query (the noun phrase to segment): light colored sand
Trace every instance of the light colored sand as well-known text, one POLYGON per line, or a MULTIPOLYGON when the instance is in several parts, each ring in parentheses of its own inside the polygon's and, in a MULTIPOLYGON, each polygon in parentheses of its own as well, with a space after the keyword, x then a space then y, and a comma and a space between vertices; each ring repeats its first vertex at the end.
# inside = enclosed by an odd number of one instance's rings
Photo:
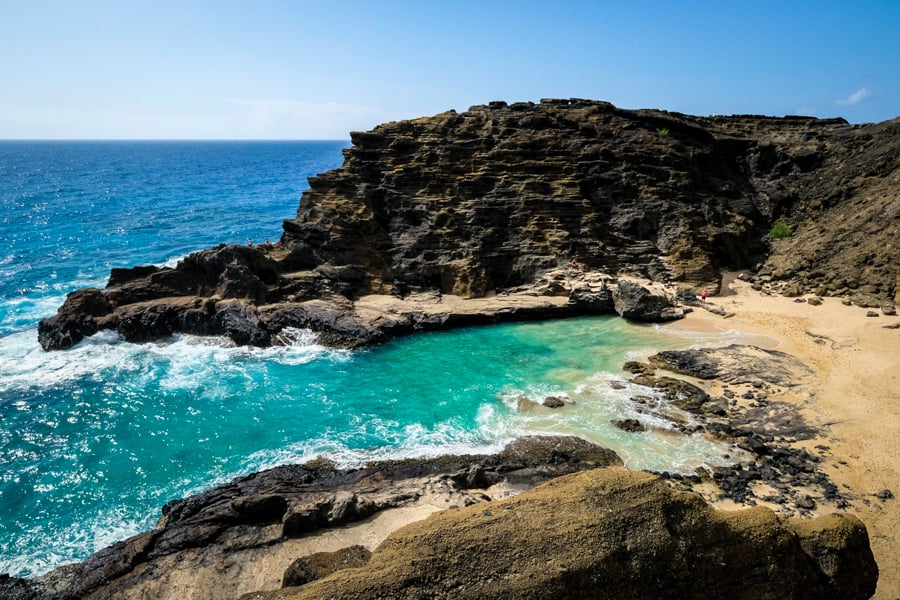
POLYGON ((694 331, 733 330, 770 337, 776 349, 796 356, 818 372, 818 380, 803 412, 825 431, 826 439, 815 441, 830 446, 830 456, 824 470, 842 490, 856 497, 849 512, 856 514, 867 526, 873 550, 880 569, 880 578, 876 599, 900 599, 900 380, 900 329, 887 329, 883 326, 899 322, 900 317, 866 317, 867 309, 843 306, 838 299, 828 298, 819 306, 795 302, 787 297, 763 295, 751 289, 747 283, 739 280, 730 283, 725 295, 709 299, 733 315, 726 319, 699 309, 671 327, 694 331), (891 490, 897 497, 889 500, 879 500, 873 495, 885 489, 891 490))

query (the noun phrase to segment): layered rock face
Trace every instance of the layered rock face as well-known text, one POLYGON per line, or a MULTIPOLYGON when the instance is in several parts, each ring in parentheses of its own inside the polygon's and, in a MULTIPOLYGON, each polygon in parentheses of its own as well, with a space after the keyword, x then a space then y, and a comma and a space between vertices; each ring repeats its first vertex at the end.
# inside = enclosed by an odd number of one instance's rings
MULTIPOLYGON (((622 274, 696 290, 719 286, 721 269, 758 268, 759 287, 852 296, 858 304, 873 305, 891 300, 897 292, 898 264, 900 121, 853 127, 841 119, 779 118, 744 116, 702 118, 651 110, 622 110, 602 101, 549 100, 538 103, 496 103, 421 119, 384 124, 371 131, 354 133, 342 167, 310 179, 295 219, 285 221, 283 238, 276 246, 260 248, 221 247, 191 255, 174 269, 140 268, 113 272, 107 289, 75 293, 55 316, 42 322, 39 337, 45 349, 65 348, 102 328, 115 328, 134 341, 181 332, 228 335, 241 344, 268 345, 284 327, 310 327, 322 332, 326 343, 354 345, 417 329, 508 318, 542 318, 588 312, 627 312, 608 300, 630 295, 634 288, 618 286, 622 274), (496 303, 489 310, 425 309, 416 300, 421 294, 467 298, 501 298, 511 293, 567 298, 572 302, 496 303), (595 292, 587 303, 581 296, 585 274, 608 274, 609 298, 595 292), (355 301, 374 294, 412 300, 401 306, 360 308, 355 301), (772 241, 768 232, 779 219, 794 230, 791 239, 772 241)), ((663 310, 673 304, 663 293, 651 312, 632 312, 627 316, 655 321, 679 316, 663 310)))
MULTIPOLYGON (((850 216, 866 236, 858 236, 869 257, 850 257, 844 251, 849 242, 824 243, 796 261, 810 283, 816 280, 815 271, 833 263, 858 271, 872 293, 890 294, 894 285, 890 249, 879 242, 897 240, 900 123, 894 121, 872 126, 851 126, 841 119, 773 118, 746 116, 702 118, 651 110, 623 111, 607 103, 579 100, 547 100, 539 104, 498 102, 417 120, 386 124, 364 133, 354 133, 343 167, 312 179, 295 220, 286 222, 283 241, 298 260, 312 267, 322 263, 364 265, 370 289, 433 289, 473 296, 528 283, 543 272, 573 258, 594 269, 611 273, 628 271, 656 280, 675 280, 690 286, 715 285, 721 267, 750 267, 767 257, 769 229, 777 219, 785 219, 801 239, 811 227, 827 236, 832 227, 820 221, 828 215, 850 216)), ((834 228, 837 239, 848 232, 834 228)))

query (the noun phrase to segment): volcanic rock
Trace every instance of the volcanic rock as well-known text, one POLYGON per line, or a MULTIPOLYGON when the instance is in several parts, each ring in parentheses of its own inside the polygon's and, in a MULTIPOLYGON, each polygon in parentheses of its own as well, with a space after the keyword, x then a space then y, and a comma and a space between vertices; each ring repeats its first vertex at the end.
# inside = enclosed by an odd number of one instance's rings
MULTIPOLYGON (((0 577, 0 597, 31 599, 71 598, 88 599, 135 597, 181 600, 185 589, 190 589, 193 600, 232 597, 253 590, 254 572, 280 562, 295 541, 322 530, 355 523, 388 509, 406 507, 434 493, 446 499, 447 505, 465 506, 491 500, 482 490, 501 483, 523 490, 563 474, 623 463, 614 452, 573 437, 527 437, 516 440, 496 455, 454 456, 373 463, 363 469, 339 469, 327 460, 314 460, 301 465, 287 465, 239 478, 227 484, 166 504, 156 528, 105 548, 81 563, 63 566, 33 580, 0 577)), ((280 586, 284 565, 272 587, 280 586)))

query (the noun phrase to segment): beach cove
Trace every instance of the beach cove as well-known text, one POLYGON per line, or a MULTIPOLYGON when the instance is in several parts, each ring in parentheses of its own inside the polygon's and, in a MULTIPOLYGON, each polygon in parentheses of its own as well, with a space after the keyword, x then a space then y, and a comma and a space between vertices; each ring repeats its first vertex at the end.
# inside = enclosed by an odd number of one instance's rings
MULTIPOLYGON (((768 502, 764 481, 755 481, 745 502, 736 502, 707 478, 698 481, 678 478, 669 481, 678 489, 693 489, 719 510, 737 511, 761 504, 784 516, 802 516, 802 521, 842 511, 857 516, 866 524, 880 574, 876 598, 896 597, 897 504, 891 495, 896 478, 894 437, 898 431, 892 355, 898 350, 898 329, 885 327, 898 322, 895 316, 868 317, 865 309, 846 306, 831 298, 818 305, 755 291, 745 281, 731 279, 723 295, 709 298, 707 307, 697 307, 682 320, 662 327, 661 331, 674 330, 683 343, 693 337, 707 342, 718 339, 718 347, 736 341, 790 355, 811 368, 814 375, 795 385, 765 389, 770 393, 749 402, 790 405, 816 433, 804 439, 788 438, 788 445, 819 457, 818 465, 840 489, 840 506, 814 486, 797 488, 793 501, 768 502), (863 366, 876 378, 865 388, 856 387, 857 374, 863 366), (796 498, 812 498, 812 504, 797 506, 796 498)), ((488 514, 497 502, 509 502, 532 486, 501 481, 491 486, 491 478, 476 474, 466 466, 473 480, 461 488, 419 469, 416 477, 403 476, 395 489, 378 483, 382 498, 415 495, 414 502, 381 500, 385 507, 359 522, 346 507, 342 509, 346 522, 275 544, 226 554, 211 567, 193 566, 190 554, 182 555, 183 566, 159 571, 150 579, 138 575, 147 568, 140 567, 122 581, 134 580, 130 594, 148 593, 160 597, 212 598, 226 590, 235 597, 253 590, 246 598, 290 598, 307 588, 287 588, 276 594, 257 594, 254 590, 274 590, 286 581, 303 582, 309 573, 287 577, 297 557, 337 552, 339 557, 351 545, 373 552, 393 533, 420 522, 434 513, 458 506, 488 506, 478 510, 488 514)), ((680 376, 720 398, 724 389, 740 390, 741 386, 718 379, 704 380, 680 376)), ((44 581, 65 581, 67 570, 63 568, 44 581)), ((582 456, 584 451, 572 447, 564 451, 557 441, 555 451, 582 456)), ((306 566, 321 577, 331 572, 330 568, 306 566)), ((650 349, 631 358, 644 361, 654 352, 650 349)), ((596 464, 573 464, 571 468, 596 468, 596 464)), ((647 417, 637 412, 634 417, 645 422, 647 417)), ((442 467, 453 472, 453 462, 442 467)), ((628 375, 616 379, 627 383, 628 375)), ((363 498, 358 490, 353 497, 363 498)))
MULTIPOLYGON (((870 596, 877 576, 864 523, 848 514, 814 518, 816 514, 857 509, 868 518, 894 499, 889 483, 841 472, 858 459, 861 471, 873 472, 881 452, 827 435, 828 427, 858 422, 868 409, 846 409, 830 393, 847 393, 862 364, 813 351, 821 345, 837 355, 867 331, 835 330, 800 316, 831 304, 864 315, 861 327, 895 312, 894 218, 876 235, 865 235, 844 216, 897 213, 890 201, 896 123, 852 127, 841 119, 705 118, 658 111, 628 111, 603 102, 574 99, 480 106, 354 133, 342 167, 311 178, 294 219, 286 219, 278 243, 229 243, 189 255, 174 264, 112 268, 106 285, 71 292, 56 314, 6 340, 32 335, 28 354, 67 364, 66 356, 178 350, 216 340, 212 363, 228 364, 229 385, 281 385, 266 372, 246 378, 242 353, 281 356, 288 368, 317 363, 340 373, 345 357, 390 352, 393 346, 415 348, 431 330, 454 329, 434 336, 480 335, 466 326, 503 323, 490 332, 544 330, 506 357, 547 359, 536 388, 487 385, 493 405, 476 405, 459 419, 429 408, 406 411, 428 422, 408 424, 368 413, 311 380, 307 392, 357 425, 363 438, 343 447, 352 451, 421 438, 438 450, 448 430, 479 432, 464 443, 496 454, 367 463, 365 469, 346 468, 327 458, 257 472, 165 504, 157 527, 34 581, 10 580, 12 586, 80 594, 103 593, 104 586, 151 588, 178 576, 170 560, 218 564, 223 552, 247 552, 201 584, 190 577, 170 588, 203 595, 227 578, 235 594, 277 587, 287 555, 270 564, 259 557, 322 528, 342 527, 394 508, 466 506, 463 514, 489 516, 543 499, 540 484, 559 474, 560 483, 646 492, 662 512, 622 517, 644 535, 622 538, 647 580, 690 586, 689 568, 660 573, 637 556, 684 545, 666 537, 676 530, 697 547, 677 560, 714 565, 703 557, 726 546, 738 549, 737 562, 759 555, 759 536, 741 543, 759 522, 770 550, 763 559, 793 586, 819 585, 842 598, 870 596), (616 466, 641 466, 623 445, 615 456, 577 437, 528 437, 529 433, 558 433, 559 415, 580 414, 596 393, 620 397, 622 408, 599 418, 625 439, 692 439, 725 445, 696 464, 647 465, 661 476, 635 480, 616 466), (582 363, 604 334, 592 329, 599 314, 646 322, 698 341, 694 348, 633 351, 611 366, 582 363), (761 291, 788 307, 763 306, 743 323, 740 306, 761 291), (691 491, 726 509, 757 505, 732 517, 711 512, 691 491), (532 427, 497 429, 495 416, 531 419, 532 427), (654 521, 667 507, 693 515, 669 524, 654 521), (726 528, 711 539, 700 535, 705 518, 726 528), (566 355, 564 342, 582 332, 589 334, 566 355), (572 326, 555 347, 552 328, 572 326), (598 469, 604 472, 580 480, 573 472, 598 469), (265 571, 263 580, 248 576, 247 566, 265 571), (747 268, 736 282, 722 272, 747 268), (722 335, 753 344, 715 342, 722 335), (36 338, 47 355, 31 354, 36 338)), ((214 412, 193 405, 188 381, 204 366, 160 381, 160 392, 174 386, 190 417, 214 412)), ((707 586, 746 579, 747 590, 770 593, 751 564, 737 573, 710 571, 707 586)), ((461 347, 478 348, 466 376, 497 362, 474 337, 461 347)), ((397 533, 395 540, 453 518, 444 513, 397 533)), ((564 592, 580 579, 563 564, 554 579, 564 592)), ((455 582, 473 592, 497 575, 488 564, 475 582, 455 582)), ((188 445, 167 444, 177 466, 193 456, 188 445)), ((587 438, 600 423, 590 423, 561 431, 587 438)), ((80 375, 100 394, 110 391, 88 369, 80 375)), ((223 459, 226 474, 261 469, 223 459)), ((432 349, 420 363, 444 371, 432 349)), ((398 396, 389 395, 386 411, 406 409, 398 396)), ((45 410, 39 396, 14 408, 45 410)), ((890 415, 890 391, 875 397, 890 415)), ((371 565, 376 569, 389 555, 374 553, 371 565)), ((289 445, 287 460, 308 454, 289 445)), ((890 525, 877 532, 891 546, 890 525)), ((310 423, 322 412, 299 410, 310 423)), ((54 430, 61 420, 34 420, 54 430)), ((870 435, 846 429, 849 440, 870 435)), ((196 443, 212 442, 199 428, 196 443)), ((383 388, 398 376, 388 370, 383 388)), ((323 587, 341 579, 324 576, 323 587)))

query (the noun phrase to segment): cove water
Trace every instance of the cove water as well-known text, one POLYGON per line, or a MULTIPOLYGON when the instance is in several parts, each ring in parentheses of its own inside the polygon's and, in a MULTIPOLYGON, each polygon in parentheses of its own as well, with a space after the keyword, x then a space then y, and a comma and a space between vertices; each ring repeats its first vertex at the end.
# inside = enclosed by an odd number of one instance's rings
POLYGON ((0 573, 32 577, 64 563, 80 560, 112 543, 153 527, 164 503, 247 473, 323 455, 346 467, 377 459, 495 451, 517 436, 536 433, 575 434, 615 449, 631 468, 690 472, 700 465, 726 464, 726 449, 697 436, 676 435, 666 421, 638 413, 631 397, 649 392, 626 383, 620 366, 628 359, 654 349, 684 347, 693 341, 651 326, 634 326, 618 318, 602 317, 475 328, 419 335, 352 352, 319 347, 310 331, 292 330, 292 345, 263 349, 235 347, 225 339, 178 336, 152 344, 130 344, 105 331, 66 351, 45 353, 37 344, 37 322, 55 312, 69 291, 86 286, 103 287, 111 267, 174 263, 189 252, 228 242, 278 240, 282 219, 293 217, 307 177, 340 165, 345 142, 0 142, 0 573), (626 433, 610 425, 610 419, 637 417, 652 428, 645 433, 626 433), (523 397, 538 402, 550 394, 575 402, 556 411, 521 401, 523 397))

